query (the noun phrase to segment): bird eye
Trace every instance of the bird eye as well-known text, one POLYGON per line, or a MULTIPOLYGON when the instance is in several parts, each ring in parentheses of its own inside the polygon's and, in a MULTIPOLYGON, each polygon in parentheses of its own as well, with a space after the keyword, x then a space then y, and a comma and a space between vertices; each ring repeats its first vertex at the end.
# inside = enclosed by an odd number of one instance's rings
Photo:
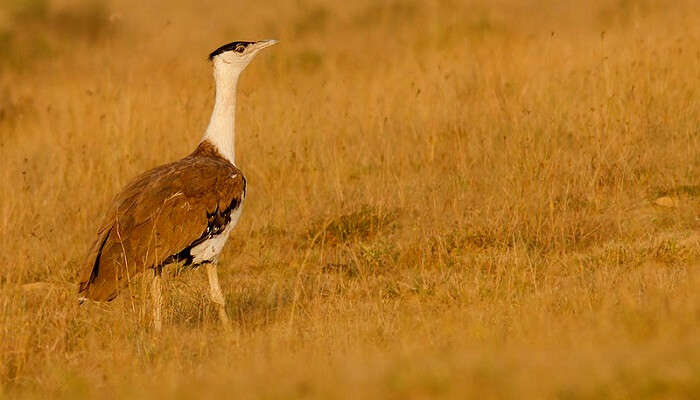
POLYGON ((233 50, 238 53, 243 53, 245 50, 245 46, 241 45, 239 45, 233 50))

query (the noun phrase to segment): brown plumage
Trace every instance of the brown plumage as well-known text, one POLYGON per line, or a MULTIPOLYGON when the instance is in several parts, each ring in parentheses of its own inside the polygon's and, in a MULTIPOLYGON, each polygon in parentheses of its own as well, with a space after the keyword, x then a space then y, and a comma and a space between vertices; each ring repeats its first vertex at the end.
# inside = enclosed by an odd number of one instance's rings
POLYGON ((246 182, 240 170, 219 154, 215 147, 205 140, 197 148, 193 153, 179 161, 157 167, 143 174, 128 185, 118 194, 100 226, 97 239, 92 246, 80 275, 79 284, 79 296, 98 301, 109 301, 140 272, 154 268, 159 270, 165 265, 179 261, 192 264, 192 255, 188 253, 194 246, 221 233, 231 220, 231 213, 239 208, 245 196, 246 182))

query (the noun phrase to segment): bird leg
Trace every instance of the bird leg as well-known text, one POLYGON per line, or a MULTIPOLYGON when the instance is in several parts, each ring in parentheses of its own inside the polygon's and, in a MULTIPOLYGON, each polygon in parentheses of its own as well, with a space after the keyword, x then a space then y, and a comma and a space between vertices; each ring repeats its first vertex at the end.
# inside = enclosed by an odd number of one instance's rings
POLYGON ((218 263, 215 261, 210 263, 206 264, 206 268, 210 287, 210 293, 211 301, 217 305, 219 318, 225 330, 230 331, 230 322, 225 307, 225 298, 220 288, 217 269, 218 263))
POLYGON ((151 294, 153 302, 153 307, 154 329, 156 332, 160 332, 162 327, 161 317, 162 297, 162 292, 161 271, 158 267, 154 271, 154 278, 152 282, 151 290, 151 294))

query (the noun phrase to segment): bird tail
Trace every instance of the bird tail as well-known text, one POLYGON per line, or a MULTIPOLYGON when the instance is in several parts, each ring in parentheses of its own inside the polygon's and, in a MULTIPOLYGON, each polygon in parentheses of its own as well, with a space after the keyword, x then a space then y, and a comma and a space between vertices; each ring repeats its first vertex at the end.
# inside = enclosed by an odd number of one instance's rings
POLYGON ((103 268, 102 258, 103 252, 111 233, 111 228, 104 231, 98 238, 93 245, 89 253, 85 264, 80 274, 78 288, 78 300, 79 304, 83 304, 86 300, 101 301, 110 301, 116 297, 118 293, 118 287, 116 279, 116 271, 112 268, 103 268))

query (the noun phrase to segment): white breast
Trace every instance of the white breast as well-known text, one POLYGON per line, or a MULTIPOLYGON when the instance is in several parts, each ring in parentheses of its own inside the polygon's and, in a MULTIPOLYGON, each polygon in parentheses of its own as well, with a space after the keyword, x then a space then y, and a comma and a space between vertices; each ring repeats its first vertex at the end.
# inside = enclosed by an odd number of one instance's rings
POLYGON ((190 253, 193 258, 193 264, 196 265, 206 261, 210 262, 216 260, 228 239, 230 233, 237 223, 241 213, 243 204, 241 203, 236 209, 231 212, 231 220, 222 233, 204 241, 191 249, 190 253))

